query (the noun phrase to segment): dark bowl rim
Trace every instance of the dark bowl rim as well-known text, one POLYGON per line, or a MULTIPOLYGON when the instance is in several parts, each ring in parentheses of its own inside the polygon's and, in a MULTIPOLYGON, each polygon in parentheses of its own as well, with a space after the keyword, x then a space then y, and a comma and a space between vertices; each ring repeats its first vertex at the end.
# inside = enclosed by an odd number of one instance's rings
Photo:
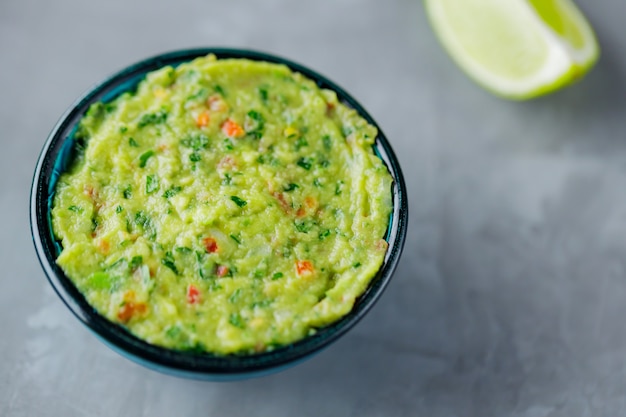
POLYGON ((80 96, 61 117, 48 136, 39 156, 33 178, 30 197, 30 221, 32 238, 38 258, 50 283, 58 295, 74 315, 99 338, 113 349, 139 363, 160 371, 190 377, 201 377, 211 376, 217 379, 242 376, 259 375, 287 367, 312 355, 336 340, 360 321, 380 297, 389 282, 398 263, 406 237, 408 225, 408 206, 406 186, 397 158, 380 127, 364 108, 342 88, 324 76, 300 64, 272 54, 246 49, 214 47, 205 47, 173 51, 153 56, 130 65, 97 83, 80 96), (120 326, 109 321, 93 309, 56 264, 53 256, 55 243, 51 233, 48 202, 51 197, 51 181, 62 146, 71 135, 71 131, 91 103, 101 100, 107 101, 130 88, 123 83, 137 82, 148 72, 169 65, 177 65, 213 53, 218 59, 242 58, 283 64, 313 80, 318 86, 335 91, 340 101, 355 109, 359 114, 379 130, 374 148, 387 167, 393 178, 393 203, 392 218, 386 239, 389 246, 383 265, 349 313, 331 325, 321 328, 314 334, 294 343, 268 352, 251 355, 231 355, 223 356, 172 350, 150 344, 132 335, 120 326))

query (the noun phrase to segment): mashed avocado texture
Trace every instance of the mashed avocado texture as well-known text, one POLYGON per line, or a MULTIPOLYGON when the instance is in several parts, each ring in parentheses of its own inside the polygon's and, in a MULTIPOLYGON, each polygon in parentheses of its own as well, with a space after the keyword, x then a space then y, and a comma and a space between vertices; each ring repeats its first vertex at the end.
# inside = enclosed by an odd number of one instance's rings
POLYGON ((318 88, 315 83, 282 65, 238 59, 218 60, 212 55, 173 68, 169 66, 148 74, 135 91, 123 94, 110 103, 95 103, 81 121, 75 136, 77 150, 74 163, 58 182, 52 208, 53 229, 63 248, 56 262, 99 313, 149 343, 175 349, 204 351, 220 354, 262 352, 297 341, 346 315, 382 264, 387 247, 384 238, 391 210, 391 177, 382 162, 372 151, 377 129, 338 101, 334 92, 318 88))

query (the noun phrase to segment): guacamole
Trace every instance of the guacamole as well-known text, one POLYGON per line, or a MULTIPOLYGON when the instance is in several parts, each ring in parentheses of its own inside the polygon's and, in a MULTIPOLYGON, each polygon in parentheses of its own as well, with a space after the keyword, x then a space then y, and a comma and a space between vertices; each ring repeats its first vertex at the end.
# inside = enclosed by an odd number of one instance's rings
POLYGON ((93 104, 78 125, 74 138, 76 147, 72 165, 58 180, 51 214, 54 232, 63 247, 56 261, 89 303, 103 316, 151 344, 179 350, 192 350, 221 354, 262 352, 299 340, 346 315, 381 267, 387 248, 385 236, 392 207, 390 173, 371 149, 378 132, 352 109, 339 102, 334 92, 320 88, 312 81, 282 65, 239 59, 218 59, 210 55, 173 68, 168 66, 148 74, 135 91, 125 93, 110 102, 93 104))

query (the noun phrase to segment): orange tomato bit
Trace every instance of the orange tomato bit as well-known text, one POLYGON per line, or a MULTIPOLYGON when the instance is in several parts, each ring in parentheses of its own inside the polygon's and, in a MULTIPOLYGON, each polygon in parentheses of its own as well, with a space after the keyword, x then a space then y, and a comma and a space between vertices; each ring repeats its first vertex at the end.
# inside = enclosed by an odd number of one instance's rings
POLYGON ((296 262, 297 275, 304 276, 313 274, 314 270, 313 264, 310 261, 306 260, 300 260, 296 262))
POLYGON ((199 127, 199 128, 207 126, 210 120, 208 112, 205 112, 207 111, 201 113, 197 116, 196 123, 197 127, 199 127))
POLYGON ((207 237, 203 239, 203 243, 207 252, 210 253, 214 253, 218 251, 219 249, 217 243, 215 239, 211 237, 207 237))
POLYGON ((223 277, 227 275, 229 271, 228 267, 227 267, 223 265, 218 265, 216 269, 216 275, 219 277, 223 277))
POLYGON ((193 285, 189 285, 188 287, 187 294, 187 299, 188 303, 193 304, 197 304, 200 300, 200 293, 198 289, 193 285))
POLYGON ((245 132, 243 128, 236 122, 229 118, 222 125, 221 129, 225 135, 231 138, 237 138, 243 136, 245 132))

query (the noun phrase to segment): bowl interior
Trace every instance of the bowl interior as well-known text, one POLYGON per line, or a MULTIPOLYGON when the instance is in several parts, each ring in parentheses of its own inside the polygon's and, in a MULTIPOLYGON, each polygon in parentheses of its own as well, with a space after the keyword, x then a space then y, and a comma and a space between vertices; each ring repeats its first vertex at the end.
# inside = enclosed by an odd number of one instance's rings
POLYGON ((378 298, 390 279, 400 256, 406 235, 408 212, 405 184, 396 158, 386 138, 374 120, 357 102, 342 89, 324 77, 298 64, 275 56, 253 51, 216 48, 204 48, 168 53, 139 62, 108 78, 91 89, 71 106, 51 132, 39 158, 35 173, 31 195, 31 225, 34 243, 42 266, 55 290, 69 308, 84 324, 113 349, 135 361, 157 370, 183 376, 210 379, 230 379, 250 376, 275 371, 298 362, 329 344, 358 322, 378 298), (132 335, 122 327, 107 320, 95 311, 55 262, 62 249, 52 231, 50 213, 58 177, 68 168, 74 157, 74 135, 78 123, 91 104, 100 101, 109 102, 124 92, 134 90, 147 73, 167 65, 174 66, 213 52, 218 58, 245 58, 283 64, 315 81, 319 87, 334 90, 341 102, 354 109, 371 124, 380 130, 373 149, 387 167, 394 180, 392 187, 393 207, 385 239, 390 244, 383 265, 365 292, 357 299, 351 312, 336 322, 319 330, 313 335, 287 346, 268 352, 252 355, 237 355, 219 356, 208 353, 198 353, 172 350, 148 344, 132 335))

